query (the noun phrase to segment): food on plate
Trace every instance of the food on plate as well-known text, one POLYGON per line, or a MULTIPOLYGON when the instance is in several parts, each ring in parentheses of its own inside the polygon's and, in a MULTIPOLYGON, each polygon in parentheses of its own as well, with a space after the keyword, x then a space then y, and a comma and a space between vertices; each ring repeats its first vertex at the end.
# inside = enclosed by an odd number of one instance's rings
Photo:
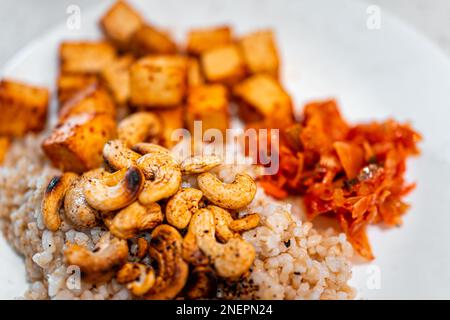
POLYGON ((117 57, 101 70, 100 75, 102 80, 105 85, 109 90, 111 94, 118 106, 125 105, 128 101, 130 93, 129 84, 129 68, 135 60, 133 56, 128 54, 117 57))
POLYGON ((136 56, 145 56, 151 54, 173 54, 178 51, 177 46, 168 33, 159 30, 152 26, 146 25, 142 25, 138 30, 134 32, 130 39, 130 45, 131 49, 136 56))
POLYGON ((217 26, 219 27, 203 28, 199 28, 190 30, 187 36, 187 40, 186 49, 189 54, 196 55, 201 55, 203 52, 232 43, 232 29, 228 26, 217 26))
POLYGON ((57 90, 59 105, 62 105, 79 92, 91 85, 99 82, 98 76, 94 74, 76 73, 63 73, 58 76, 57 82, 57 90))

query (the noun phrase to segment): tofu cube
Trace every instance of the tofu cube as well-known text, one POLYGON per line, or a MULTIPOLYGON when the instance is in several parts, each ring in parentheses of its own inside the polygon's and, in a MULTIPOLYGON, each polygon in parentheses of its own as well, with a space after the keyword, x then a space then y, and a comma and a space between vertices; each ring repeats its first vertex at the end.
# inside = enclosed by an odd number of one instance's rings
POLYGON ((156 112, 161 121, 162 127, 162 132, 160 138, 160 143, 165 147, 170 149, 179 142, 179 136, 173 135, 175 130, 184 128, 184 115, 185 111, 182 105, 174 108, 161 110, 156 110, 156 112))
POLYGON ((278 125, 291 122, 293 118, 292 100, 276 79, 266 74, 259 74, 248 78, 234 87, 233 93, 237 99, 239 106, 239 113, 242 119, 246 122, 251 122, 263 120, 269 120, 278 125))
POLYGON ((187 126, 190 131, 194 133, 194 121, 201 121, 203 132, 209 129, 219 129, 224 134, 229 125, 228 98, 227 88, 225 86, 218 84, 211 85, 205 85, 192 88, 189 92, 187 105, 186 118, 187 126))
POLYGON ((232 43, 232 31, 230 27, 226 26, 217 26, 219 27, 206 28, 202 28, 191 30, 188 34, 188 36, 186 48, 187 52, 193 55, 199 55, 208 50, 212 49, 232 43))
POLYGON ((59 105, 61 106, 67 101, 75 95, 90 85, 98 82, 98 76, 91 74, 66 74, 64 73, 59 75, 57 82, 57 88, 59 105))
POLYGON ((10 146, 11 141, 9 137, 0 137, 0 165, 4 162, 5 158, 10 146))
POLYGON ((22 136, 28 132, 37 132, 44 129, 46 123, 49 100, 49 91, 45 88, 31 86, 20 82, 9 80, 2 80, 0 83, 0 135, 11 136, 22 136))
POLYGON ((246 68, 242 53, 240 49, 237 45, 232 44, 209 50, 203 53, 201 57, 201 61, 202 69, 206 79, 210 82, 230 85, 238 82, 245 77, 246 72, 246 68))
POLYGON ((133 56, 129 55, 125 55, 116 59, 110 64, 104 68, 101 72, 101 77, 103 81, 106 85, 111 93, 115 101, 119 105, 124 105, 127 103, 129 96, 129 81, 130 83, 129 71, 130 67, 134 61, 133 56))
POLYGON ((133 106, 141 108, 160 108, 173 107, 181 104, 185 95, 186 87, 186 75, 187 65, 185 57, 174 55, 161 55, 157 56, 149 56, 139 60, 130 67, 130 101, 133 106))
POLYGON ((113 61, 116 55, 114 47, 110 43, 99 41, 101 42, 63 42, 60 47, 59 53, 60 57, 60 68, 62 73, 82 73, 95 74, 99 73, 102 69, 113 61))
POLYGON ((63 122, 71 116, 83 113, 89 113, 104 114, 109 116, 114 120, 116 116, 116 111, 114 103, 108 91, 99 84, 92 84, 81 91, 66 102, 59 111, 59 121, 63 122))
POLYGON ((188 58, 187 65, 187 85, 188 87, 192 87, 200 85, 202 85, 205 81, 201 70, 199 61, 195 58, 188 58))
POLYGON ((135 32, 132 36, 130 41, 130 45, 131 49, 136 55, 141 57, 146 55, 153 54, 173 54, 177 52, 177 47, 175 43, 171 38, 170 35, 153 27, 146 25, 144 25, 135 32))
POLYGON ((122 49, 126 49, 129 43, 131 37, 143 24, 143 19, 139 13, 135 10, 125 1, 117 1, 106 13, 100 20, 100 26, 107 38, 113 42, 117 46, 122 49))
POLYGON ((239 42, 243 52, 244 58, 250 73, 254 74, 259 73, 267 73, 277 78, 279 73, 279 59, 273 32, 270 30, 262 30, 243 36, 239 42))
POLYGON ((103 146, 109 140, 115 138, 116 134, 116 123, 111 117, 105 114, 85 113, 81 113, 68 118, 62 123, 60 123, 44 141, 42 147, 45 153, 52 162, 54 166, 64 171, 71 171, 81 173, 98 167, 103 163, 102 154, 103 146))

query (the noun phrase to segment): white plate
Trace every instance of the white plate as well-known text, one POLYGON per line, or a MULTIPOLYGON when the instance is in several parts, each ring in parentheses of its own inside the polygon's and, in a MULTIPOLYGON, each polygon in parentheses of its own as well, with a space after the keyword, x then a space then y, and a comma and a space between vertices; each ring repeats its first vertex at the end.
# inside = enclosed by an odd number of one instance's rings
MULTIPOLYGON (((409 168, 409 178, 420 183, 409 199, 413 206, 404 220, 404 226, 398 229, 384 230, 374 226, 368 231, 376 258, 372 264, 355 265, 352 283, 358 288, 360 298, 376 299, 391 298, 450 298, 450 189, 449 185, 450 177, 450 61, 426 39, 385 12, 381 11, 381 30, 367 29, 367 5, 349 0, 271 1, 256 0, 239 2, 200 0, 186 2, 176 0, 130 1, 152 21, 171 30, 181 39, 186 30, 195 26, 232 23, 238 33, 262 27, 272 27, 276 30, 283 60, 283 81, 299 106, 309 99, 335 97, 339 100, 344 116, 353 121, 380 119, 392 116, 400 120, 410 121, 426 137, 421 146, 423 152, 421 157, 411 162, 409 168)), ((95 38, 100 35, 97 26, 98 19, 111 2, 104 1, 89 12, 82 11, 81 30, 72 31, 63 24, 29 45, 5 66, 3 75, 25 80, 53 88, 57 69, 57 47, 60 40, 95 38)), ((10 298, 21 295, 26 288, 23 263, 1 239, 0 244, 0 298, 10 298)))

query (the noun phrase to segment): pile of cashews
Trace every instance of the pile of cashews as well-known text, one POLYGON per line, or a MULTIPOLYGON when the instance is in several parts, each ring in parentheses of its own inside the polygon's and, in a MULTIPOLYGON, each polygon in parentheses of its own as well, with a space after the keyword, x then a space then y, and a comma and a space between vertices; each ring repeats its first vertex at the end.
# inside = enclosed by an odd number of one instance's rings
POLYGON ((118 282, 126 285, 133 295, 149 299, 171 299, 180 296, 191 299, 214 297, 217 289, 218 277, 227 281, 237 281, 247 274, 255 258, 255 249, 241 237, 241 233, 259 225, 259 216, 255 213, 239 218, 233 218, 233 212, 246 207, 255 198, 256 184, 248 174, 237 174, 232 183, 224 183, 214 174, 209 171, 222 163, 220 157, 212 155, 190 157, 181 162, 174 157, 169 150, 159 145, 141 141, 147 137, 136 130, 143 126, 149 132, 149 127, 141 123, 155 121, 151 116, 139 117, 135 114, 119 123, 118 139, 107 142, 103 149, 104 167, 88 171, 80 176, 69 171, 53 178, 47 186, 42 202, 43 221, 47 229, 55 232, 60 229, 63 219, 59 212, 62 207, 66 219, 79 230, 100 226, 106 227, 109 231, 104 234, 93 250, 67 242, 64 254, 67 264, 79 266, 84 278, 92 282, 110 281, 114 276, 118 282), (183 175, 196 175, 198 188, 182 188, 183 175), (137 239, 137 253, 130 262, 128 241, 137 239), (144 232, 150 233, 150 240, 143 236, 144 232), (149 257, 152 263, 144 262, 145 257, 149 257))

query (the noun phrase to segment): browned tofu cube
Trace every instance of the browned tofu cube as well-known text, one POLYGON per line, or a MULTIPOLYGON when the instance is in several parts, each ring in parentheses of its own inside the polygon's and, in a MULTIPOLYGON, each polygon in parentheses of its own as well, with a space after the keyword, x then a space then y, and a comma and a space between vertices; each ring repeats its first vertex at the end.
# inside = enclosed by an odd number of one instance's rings
POLYGON ((11 141, 9 137, 0 137, 0 165, 4 162, 5 158, 10 146, 11 141))
POLYGON ((188 33, 187 48, 186 47, 187 52, 194 55, 198 55, 208 50, 212 49, 232 43, 232 32, 230 27, 226 26, 218 26, 220 27, 204 28, 196 29, 192 30, 188 33))
POLYGON ((246 71, 245 63, 240 49, 237 45, 231 44, 228 45, 209 50, 203 53, 201 57, 201 61, 202 69, 206 79, 210 82, 226 84, 233 84, 245 77, 246 71))
POLYGON ((109 44, 108 42, 63 42, 60 47, 59 53, 60 57, 60 67, 62 73, 89 73, 94 74, 98 73, 106 66, 114 60, 116 53, 114 47, 109 44))
POLYGON ((109 116, 113 119, 115 119, 116 111, 114 103, 109 93, 100 84, 92 84, 81 91, 66 102, 59 111, 59 121, 63 122, 71 116, 83 113, 89 113, 104 114, 109 116))
POLYGON ((59 105, 61 106, 67 101, 79 92, 84 89, 90 85, 98 82, 98 76, 91 74, 61 74, 58 79, 57 82, 58 97, 59 105))
POLYGON ((271 30, 263 30, 248 34, 241 38, 240 43, 249 72, 254 74, 259 73, 268 73, 275 77, 278 77, 279 69, 279 59, 273 33, 271 30))
POLYGON ((138 12, 134 10, 131 6, 124 1, 117 1, 100 20, 100 25, 105 35, 116 45, 121 49, 125 49, 128 45, 131 37, 143 24, 143 19, 138 12))
POLYGON ((160 143, 167 148, 171 148, 179 142, 180 137, 176 134, 175 130, 184 128, 184 108, 180 106, 174 108, 155 111, 159 117, 161 121, 162 127, 162 133, 160 139, 160 143))
POLYGON ((157 56, 149 56, 139 60, 130 67, 130 101, 133 106, 144 108, 158 107, 161 108, 177 106, 181 104, 185 95, 186 87, 186 75, 187 65, 185 57, 174 55, 161 55, 157 56))
POLYGON ((187 126, 190 131, 194 133, 194 121, 201 121, 203 132, 209 129, 219 129, 224 134, 229 125, 228 99, 227 94, 227 89, 224 85, 217 84, 207 85, 194 87, 189 91, 186 115, 187 126))
POLYGON ((260 74, 250 77, 234 87, 234 95, 238 98, 240 116, 247 122, 259 121, 264 119, 268 119, 278 123, 279 124, 289 122, 293 119, 293 112, 291 99, 276 79, 266 74, 260 74))
POLYGON ((151 54, 173 54, 177 52, 177 47, 173 40, 171 39, 170 35, 151 26, 145 25, 136 31, 132 36, 130 42, 130 46, 133 52, 138 56, 143 56, 151 54))
POLYGON ((21 136, 28 132, 38 132, 45 128, 49 98, 49 91, 44 88, 29 85, 19 82, 8 80, 4 80, 0 82, 0 135, 13 136, 21 136))
POLYGON ((113 97, 115 101, 118 105, 123 105, 127 103, 129 96, 129 84, 130 80, 129 75, 129 71, 130 67, 134 61, 133 56, 129 55, 125 55, 116 59, 102 70, 101 75, 104 82, 107 86, 113 97))
POLYGON ((116 123, 111 117, 105 114, 81 113, 70 117, 56 127, 48 137, 43 142, 42 147, 45 153, 52 162, 54 166, 64 171, 71 171, 79 173, 99 167, 102 163, 102 152, 104 144, 109 140, 115 138, 116 134, 116 123))
POLYGON ((188 58, 187 65, 187 83, 188 87, 192 87, 200 85, 202 85, 205 81, 201 70, 199 61, 195 58, 188 58))

